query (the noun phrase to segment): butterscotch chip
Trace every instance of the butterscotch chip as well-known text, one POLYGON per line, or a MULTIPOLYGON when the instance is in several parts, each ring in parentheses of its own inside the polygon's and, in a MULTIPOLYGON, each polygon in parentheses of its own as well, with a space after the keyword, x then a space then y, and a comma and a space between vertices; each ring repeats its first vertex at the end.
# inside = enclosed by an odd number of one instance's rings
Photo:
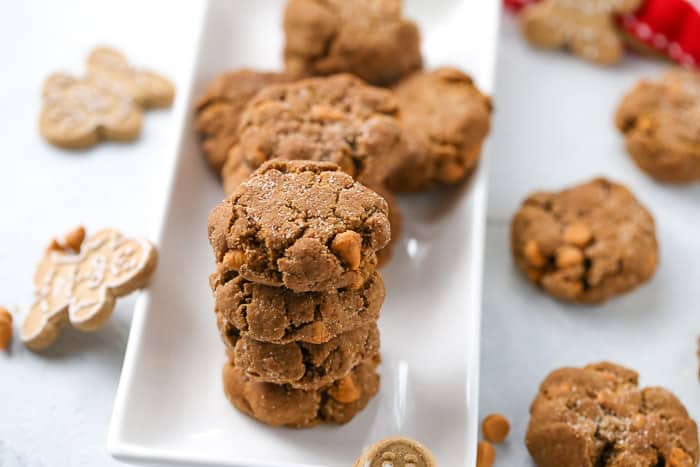
POLYGON ((510 425, 507 419, 503 416, 499 414, 490 414, 482 421, 482 433, 487 440, 491 442, 499 443, 505 440, 510 430, 510 425))
POLYGON ((359 458, 354 462, 354 467, 384 467, 388 466, 437 467, 437 463, 431 452, 424 446, 418 442, 412 439, 403 437, 389 437, 381 440, 375 443, 365 450, 359 458))
POLYGON ((514 216, 511 226, 511 245, 516 265, 528 278, 554 297, 569 301, 585 303, 600 303, 611 297, 631 290, 650 279, 656 268, 658 253, 654 219, 625 186, 603 179, 594 180, 559 192, 539 192, 528 197, 514 216))
POLYGON ((362 238, 358 233, 351 231, 345 231, 335 236, 331 244, 331 250, 342 259, 343 262, 352 270, 356 270, 360 267, 361 258, 362 238))
POLYGON ((12 337, 13 331, 12 325, 13 321, 12 315, 10 313, 6 308, 0 306, 0 350, 7 349, 10 341, 12 337))
POLYGON ((82 244, 85 238, 86 234, 85 228, 83 226, 79 226, 66 234, 64 243, 66 247, 70 249, 74 252, 79 252, 82 244))
POLYGON ((554 371, 545 378, 530 408, 531 417, 526 436, 526 445, 536 464, 541 467, 596 466, 616 467, 623 466, 656 467, 660 465, 696 466, 698 462, 698 427, 679 400, 667 390, 659 387, 639 388, 637 372, 611 363, 603 362, 579 368, 562 368, 554 371))
POLYGON ((348 375, 336 381, 328 390, 328 394, 337 401, 343 403, 350 403, 356 401, 361 395, 360 389, 358 388, 351 375, 348 375))
POLYGON ((495 460, 496 454, 495 450, 492 444, 487 441, 479 441, 477 447, 477 467, 490 467, 494 464, 495 460))

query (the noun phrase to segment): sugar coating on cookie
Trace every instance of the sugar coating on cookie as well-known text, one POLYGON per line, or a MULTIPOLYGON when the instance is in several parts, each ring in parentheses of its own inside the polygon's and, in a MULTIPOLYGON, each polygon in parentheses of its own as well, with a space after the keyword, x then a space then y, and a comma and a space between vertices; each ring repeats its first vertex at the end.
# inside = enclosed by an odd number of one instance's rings
POLYGON ((273 287, 254 283, 236 275, 230 281, 220 277, 211 282, 215 300, 215 312, 236 327, 240 334, 261 341, 279 344, 284 344, 299 341, 319 344, 328 341, 342 333, 376 322, 385 296, 384 284, 380 275, 375 271, 358 290, 336 289, 325 292, 309 292, 295 293, 283 287, 273 287))
POLYGON ((641 80, 623 99, 616 113, 616 125, 625 137, 627 151, 638 166, 652 177, 662 182, 683 183, 700 180, 700 73, 680 69, 676 69, 668 72, 657 80, 641 80))
POLYGON ((698 437, 697 426, 679 400, 666 389, 658 387, 639 388, 637 372, 615 364, 604 362, 577 368, 561 368, 550 373, 543 382, 530 408, 531 417, 526 436, 526 445, 536 464, 541 467, 620 467, 624 466, 647 467, 665 466, 692 467, 698 464, 698 437))
POLYGON ((234 271, 250 281, 273 286, 284 286, 296 292, 317 291, 349 287, 359 288, 374 270, 377 262, 376 252, 386 246, 391 236, 386 201, 377 194, 355 181, 334 164, 308 161, 283 161, 275 160, 265 164, 246 182, 240 185, 230 197, 214 208, 209 217, 209 238, 217 263, 217 273, 225 276, 234 271))
POLYGON ((585 303, 597 303, 633 289, 651 278, 658 263, 658 248, 653 218, 625 186, 601 178, 558 192, 538 192, 528 197, 514 216, 511 226, 511 246, 516 265, 528 278, 554 297, 564 300, 585 303))
POLYGON ((255 94, 268 85, 285 82, 288 78, 280 73, 257 71, 249 69, 242 69, 219 74, 210 82, 202 95, 197 102, 195 125, 200 138, 204 154, 210 166, 219 173, 230 149, 238 141, 238 127, 240 116, 246 105, 255 94))
POLYGON ((453 184, 461 181, 477 166, 482 144, 490 129, 491 100, 479 90, 470 77, 458 70, 450 67, 444 67, 433 71, 416 73, 401 81, 394 89, 401 108, 401 118, 404 129, 404 136, 408 149, 400 165, 387 181, 389 188, 396 191, 417 191, 426 189, 436 184, 453 184))
POLYGON ((284 16, 285 47, 284 52, 286 71, 292 75, 303 77, 347 72, 355 75, 370 83, 378 85, 389 85, 409 73, 422 67, 419 30, 414 23, 402 18, 402 0, 288 0, 284 16))
POLYGON ((224 392, 234 406, 243 412, 263 423, 274 426, 284 426, 296 428, 308 428, 322 423, 335 424, 344 424, 350 421, 357 413, 363 409, 379 389, 379 377, 375 371, 378 361, 370 360, 357 365, 344 379, 318 390, 310 390, 296 389, 288 385, 278 385, 252 380, 230 360, 224 367, 223 372, 224 392))
POLYGON ((370 446, 354 463, 354 467, 437 467, 437 463, 432 454, 427 448, 418 442, 412 439, 404 437, 389 437, 381 440, 370 446))
POLYGON ((353 76, 345 74, 270 86, 262 90, 251 100, 240 118, 239 141, 232 147, 222 171, 225 192, 231 193, 236 186, 246 180, 254 170, 270 159, 330 161, 335 163, 360 182, 369 186, 379 185, 400 161, 405 150, 398 120, 398 105, 391 91, 370 86, 353 76))

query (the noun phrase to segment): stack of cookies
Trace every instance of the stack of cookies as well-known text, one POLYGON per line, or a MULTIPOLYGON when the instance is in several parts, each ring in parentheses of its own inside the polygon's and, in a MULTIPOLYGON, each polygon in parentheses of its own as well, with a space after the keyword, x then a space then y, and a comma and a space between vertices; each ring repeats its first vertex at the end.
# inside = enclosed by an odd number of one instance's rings
POLYGON ((260 421, 275 426, 307 427, 322 423, 347 423, 378 390, 379 378, 375 371, 379 359, 379 335, 376 322, 385 294, 383 281, 377 270, 377 252, 386 246, 391 237, 386 200, 356 181, 335 164, 326 162, 273 160, 265 163, 213 210, 209 218, 209 239, 215 255, 216 269, 210 281, 214 295, 217 321, 229 357, 223 373, 225 393, 235 407, 260 421))

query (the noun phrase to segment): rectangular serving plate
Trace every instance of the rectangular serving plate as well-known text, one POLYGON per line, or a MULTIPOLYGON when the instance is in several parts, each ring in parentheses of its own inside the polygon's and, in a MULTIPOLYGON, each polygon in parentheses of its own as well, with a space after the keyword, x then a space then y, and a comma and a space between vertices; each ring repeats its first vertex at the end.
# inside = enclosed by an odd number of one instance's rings
MULTIPOLYGON (((481 291, 486 207, 488 147, 474 177, 461 187, 401 198, 405 227, 390 264, 381 270, 388 292, 380 320, 382 348, 381 392, 347 425, 298 430, 267 427, 232 409, 221 388, 221 369, 225 359, 212 311, 213 303, 207 280, 214 267, 206 230, 208 212, 223 196, 220 184, 201 156, 192 122, 192 104, 181 108, 178 146, 168 185, 162 216, 152 238, 158 238, 161 260, 156 278, 136 306, 109 432, 109 452, 120 460, 207 465, 276 467, 349 466, 366 446, 383 437, 400 434, 415 438, 429 446, 443 466, 471 466, 475 463, 477 435, 481 291)), ((279 70, 283 41, 281 27, 283 0, 257 2, 210 0, 204 13, 198 54, 187 91, 187 102, 193 103, 211 78, 222 71, 243 67, 279 70)), ((420 24, 427 69, 448 63, 469 72, 486 92, 492 91, 500 2, 477 0, 442 0, 433 3, 417 0, 406 3, 406 14, 420 24)))

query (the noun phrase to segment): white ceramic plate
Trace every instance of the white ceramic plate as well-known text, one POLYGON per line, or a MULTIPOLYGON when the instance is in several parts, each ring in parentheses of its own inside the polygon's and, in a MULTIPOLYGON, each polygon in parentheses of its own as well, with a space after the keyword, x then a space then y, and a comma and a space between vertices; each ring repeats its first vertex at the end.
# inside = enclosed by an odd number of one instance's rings
MULTIPOLYGON (((381 391, 348 425, 304 430, 276 429, 262 425, 234 410, 222 394, 221 369, 225 359, 212 312, 213 304, 207 280, 215 265, 207 239, 207 214, 222 197, 220 185, 201 158, 188 109, 181 117, 181 139, 170 190, 158 233, 161 261, 156 278, 136 308, 110 429, 109 450, 116 458, 192 464, 277 467, 348 466, 368 444, 382 437, 399 434, 415 437, 431 448, 442 466, 473 466, 477 435, 481 285, 486 199, 486 162, 482 164, 472 181, 459 189, 401 199, 405 230, 390 264, 382 270, 388 292, 380 321, 382 345, 381 391)), ((223 70, 244 66, 273 69, 280 68, 282 1, 257 2, 212 0, 204 17, 200 49, 189 91, 190 102, 199 95, 210 78, 223 70)), ((492 89, 500 1, 446 0, 434 1, 407 1, 407 15, 418 20, 423 36, 423 51, 428 67, 451 63, 471 73, 486 92, 492 89)))

